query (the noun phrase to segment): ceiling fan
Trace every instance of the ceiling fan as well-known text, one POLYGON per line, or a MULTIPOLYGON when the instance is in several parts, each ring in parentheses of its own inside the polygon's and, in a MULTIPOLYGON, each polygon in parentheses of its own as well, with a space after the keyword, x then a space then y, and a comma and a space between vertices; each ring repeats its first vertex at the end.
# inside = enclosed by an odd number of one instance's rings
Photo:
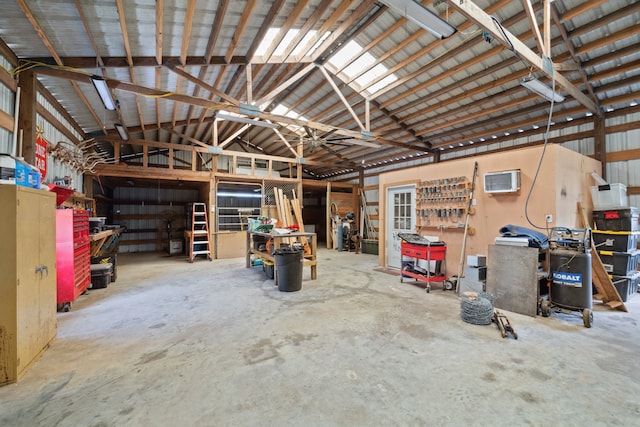
MULTIPOLYGON (((299 136, 295 139, 290 140, 290 142, 295 143, 302 141, 303 144, 307 144, 310 148, 310 152, 312 153, 319 147, 333 152, 332 146, 339 146, 346 147, 356 145, 358 145, 375 148, 379 148, 381 146, 373 142, 356 139, 348 136, 333 135, 337 130, 332 130, 321 135, 318 135, 318 130, 307 126, 303 126, 304 134, 299 136)), ((300 133, 299 129, 297 133, 300 133)))

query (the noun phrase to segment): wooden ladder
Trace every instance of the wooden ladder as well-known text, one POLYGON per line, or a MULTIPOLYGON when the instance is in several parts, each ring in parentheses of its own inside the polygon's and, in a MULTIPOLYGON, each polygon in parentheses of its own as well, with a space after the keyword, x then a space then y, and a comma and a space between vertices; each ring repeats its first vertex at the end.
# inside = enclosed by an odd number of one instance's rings
POLYGON ((209 233, 206 205, 205 203, 192 203, 191 221, 190 252, 189 262, 193 262, 194 258, 199 255, 206 255, 208 260, 212 260, 211 255, 209 233))
MULTIPOLYGON (((611 308, 626 312, 628 311, 617 290, 613 284, 609 275, 606 271, 595 246, 591 241, 592 275, 592 281, 598 293, 592 297, 595 299, 602 300, 603 304, 611 308)), ((583 227, 588 227, 589 223, 580 202, 578 202, 578 211, 581 217, 583 227)))

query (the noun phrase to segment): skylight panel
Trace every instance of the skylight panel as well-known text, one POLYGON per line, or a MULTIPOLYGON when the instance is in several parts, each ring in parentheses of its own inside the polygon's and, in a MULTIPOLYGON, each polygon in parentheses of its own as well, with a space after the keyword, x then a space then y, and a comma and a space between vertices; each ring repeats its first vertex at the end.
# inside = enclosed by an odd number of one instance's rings
POLYGON ((331 34, 331 33, 332 32, 328 31, 323 34, 323 35, 313 46, 308 52, 307 55, 308 56, 312 55, 318 48, 331 34))
POLYGON ((271 112, 272 114, 284 116, 287 112, 289 109, 282 104, 278 104, 271 112))
POLYGON ((352 77, 360 74, 375 64, 376 60, 370 53, 366 52, 355 61, 345 68, 343 71, 347 76, 352 77))
POLYGON ((280 30, 279 28, 269 28, 267 32, 256 50, 255 55, 258 56, 262 56, 266 54, 268 49, 271 45, 278 34, 280 30))
POLYGON ((299 31, 298 29, 290 29, 274 51, 273 55, 275 56, 279 56, 283 55, 285 51, 294 38, 295 38, 299 31))
POLYGON ((332 65, 338 69, 342 69, 351 59, 358 55, 362 52, 362 47, 356 42, 352 40, 348 43, 334 55, 328 60, 332 65))
POLYGON ((278 104, 271 112, 272 114, 289 117, 289 118, 302 120, 307 121, 308 119, 282 104, 278 104))
POLYGON ((383 64, 379 64, 355 80, 357 84, 366 89, 367 92, 372 95, 392 83, 399 79, 393 73, 383 78, 379 81, 371 85, 371 83, 380 77, 386 74, 388 70, 383 64))
POLYGON ((318 32, 315 30, 309 30, 305 35, 292 52, 292 55, 296 56, 297 55, 301 54, 303 50, 310 42, 315 36, 318 32))

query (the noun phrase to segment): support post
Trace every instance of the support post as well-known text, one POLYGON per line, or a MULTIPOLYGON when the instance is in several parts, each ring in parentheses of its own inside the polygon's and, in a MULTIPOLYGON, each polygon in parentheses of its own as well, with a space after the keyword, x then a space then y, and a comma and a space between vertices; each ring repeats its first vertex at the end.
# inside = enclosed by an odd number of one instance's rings
POLYGON ((595 115, 593 116, 594 122, 594 147, 595 159, 600 161, 602 164, 602 177, 606 180, 606 133, 605 116, 595 115))
POLYGON ((26 162, 33 165, 35 161, 35 149, 36 129, 37 125, 36 120, 37 90, 37 80, 35 71, 31 70, 26 70, 19 74, 20 99, 19 103, 18 132, 22 131, 22 152, 18 152, 17 155, 23 157, 26 162))

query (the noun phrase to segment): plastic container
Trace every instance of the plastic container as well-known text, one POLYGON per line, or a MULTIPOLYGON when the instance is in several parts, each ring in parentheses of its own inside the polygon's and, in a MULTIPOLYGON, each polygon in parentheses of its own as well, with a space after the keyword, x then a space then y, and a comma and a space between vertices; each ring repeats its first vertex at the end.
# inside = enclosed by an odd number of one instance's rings
POLYGON ((183 240, 181 239, 171 239, 169 243, 169 254, 172 255, 182 254, 183 252, 183 240))
POLYGON ((0 154, 0 184, 16 184, 15 177, 16 162, 14 158, 7 154, 0 154))
POLYGON ((303 251, 291 248, 282 248, 274 252, 275 265, 277 276, 278 290, 285 292, 300 291, 302 284, 303 262, 304 262, 303 251))
POLYGON ((639 216, 639 211, 637 207, 629 207, 631 208, 622 209, 594 210, 592 215, 596 228, 601 230, 618 231, 640 231, 639 216))
POLYGON ((614 285, 616 288, 623 302, 627 302, 627 300, 638 292, 638 285, 640 281, 640 272, 636 272, 634 275, 628 276, 615 276, 617 275, 610 276, 614 285))
POLYGON ((102 288, 106 288, 109 284, 111 280, 111 274, 112 264, 108 263, 103 264, 93 264, 90 266, 91 270, 91 289, 102 288))
POLYGON ((117 254, 114 254, 98 256, 91 256, 91 264, 112 264, 111 273, 111 278, 110 282, 115 282, 117 279, 117 254))
POLYGON ((598 251, 602 262, 605 269, 609 274, 623 276, 629 276, 634 274, 637 270, 640 257, 640 251, 637 250, 632 252, 622 252, 602 251, 598 251))
POLYGON ((265 273, 267 279, 273 280, 274 278, 274 263, 268 260, 264 260, 263 263, 263 269, 265 273))
POLYGON ((596 248, 603 250, 606 250, 618 252, 628 252, 636 250, 639 236, 640 236, 640 232, 618 231, 612 231, 592 230, 593 239, 596 248))
POLYGON ((253 248, 256 250, 262 250, 266 247, 266 243, 269 237, 265 236, 259 235, 254 235, 252 236, 253 244, 253 248))
POLYGON ((624 184, 618 183, 610 184, 590 187, 594 210, 603 210, 615 208, 626 208, 628 205, 628 201, 626 187, 624 184))

